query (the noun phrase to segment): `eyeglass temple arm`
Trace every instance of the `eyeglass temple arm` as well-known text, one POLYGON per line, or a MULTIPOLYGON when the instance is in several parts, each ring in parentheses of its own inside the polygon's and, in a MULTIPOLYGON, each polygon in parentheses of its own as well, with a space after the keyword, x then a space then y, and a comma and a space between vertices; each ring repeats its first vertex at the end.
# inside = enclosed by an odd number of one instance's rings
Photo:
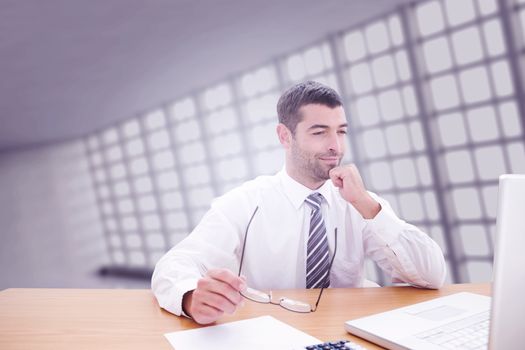
MULTIPOLYGON (((337 228, 335 228, 335 233, 334 231, 335 239, 334 252, 332 258, 330 262, 329 268, 328 275, 329 276, 332 266, 337 250, 337 228)), ((323 283, 323 286, 318 297, 314 307, 313 307, 311 311, 313 312, 316 310, 321 298, 323 292, 325 288, 323 283)))
POLYGON ((246 243, 247 241, 247 236, 249 228, 253 219, 255 215, 258 210, 258 206, 257 205, 254 211, 251 216, 245 231, 243 246, 242 251, 239 268, 238 275, 239 276, 241 275, 241 271, 243 263, 244 256, 246 243))

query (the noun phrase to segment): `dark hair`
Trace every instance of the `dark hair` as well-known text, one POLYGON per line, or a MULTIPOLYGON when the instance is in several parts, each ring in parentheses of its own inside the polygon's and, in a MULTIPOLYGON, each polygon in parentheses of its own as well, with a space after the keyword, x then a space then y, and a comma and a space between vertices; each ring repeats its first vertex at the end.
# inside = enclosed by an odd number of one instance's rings
POLYGON ((295 135, 296 125, 301 121, 302 117, 299 112, 299 109, 303 106, 309 104, 319 104, 334 108, 342 105, 342 100, 338 93, 330 87, 314 81, 307 81, 295 85, 287 89, 281 96, 277 104, 277 111, 279 122, 283 124, 295 135))

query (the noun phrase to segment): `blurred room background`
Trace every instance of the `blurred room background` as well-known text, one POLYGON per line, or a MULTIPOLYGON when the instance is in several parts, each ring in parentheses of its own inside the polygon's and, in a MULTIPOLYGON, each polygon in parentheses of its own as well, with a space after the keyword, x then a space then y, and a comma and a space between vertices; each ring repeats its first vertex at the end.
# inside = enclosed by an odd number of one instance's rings
MULTIPOLYGON (((310 79, 329 84, 343 95, 349 126, 347 161, 356 163, 368 188, 388 199, 399 216, 429 232, 445 252, 449 270, 448 283, 491 281, 497 202, 497 183, 500 173, 525 173, 524 129, 525 0, 329 0, 321 1, 279 0, 225 0, 209 1, 169 0, 47 1, 0 1, 0 259, 0 289, 12 287, 100 287, 148 288, 152 268, 163 253, 186 236, 199 221, 213 198, 258 175, 275 173, 283 167, 283 154, 275 133, 277 96, 293 83, 310 79)), ((389 284, 372 262, 367 265, 368 278, 389 284)))

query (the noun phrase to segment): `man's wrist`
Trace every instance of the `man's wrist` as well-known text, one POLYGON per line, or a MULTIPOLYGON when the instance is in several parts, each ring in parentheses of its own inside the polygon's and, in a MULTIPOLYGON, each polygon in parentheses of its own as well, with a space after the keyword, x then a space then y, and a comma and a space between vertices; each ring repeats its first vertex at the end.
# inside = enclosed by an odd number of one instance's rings
POLYGON ((184 293, 182 300, 182 310, 184 314, 191 318, 192 316, 189 310, 190 310, 191 302, 192 302, 193 290, 187 291, 189 292, 184 293))
POLYGON ((354 202, 353 205, 356 209, 361 215, 364 219, 372 219, 379 213, 381 209, 381 205, 374 199, 370 196, 368 195, 361 201, 354 202))

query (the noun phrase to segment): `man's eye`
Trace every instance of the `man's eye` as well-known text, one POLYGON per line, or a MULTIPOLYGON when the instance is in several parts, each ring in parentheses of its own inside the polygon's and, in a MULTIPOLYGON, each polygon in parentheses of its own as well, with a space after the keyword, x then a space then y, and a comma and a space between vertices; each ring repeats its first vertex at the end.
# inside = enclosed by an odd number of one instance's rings
POLYGON ((347 134, 347 130, 340 130, 339 133, 342 134, 347 134))
POLYGON ((323 133, 323 131, 317 131, 319 132, 314 132, 313 135, 322 135, 323 133))

